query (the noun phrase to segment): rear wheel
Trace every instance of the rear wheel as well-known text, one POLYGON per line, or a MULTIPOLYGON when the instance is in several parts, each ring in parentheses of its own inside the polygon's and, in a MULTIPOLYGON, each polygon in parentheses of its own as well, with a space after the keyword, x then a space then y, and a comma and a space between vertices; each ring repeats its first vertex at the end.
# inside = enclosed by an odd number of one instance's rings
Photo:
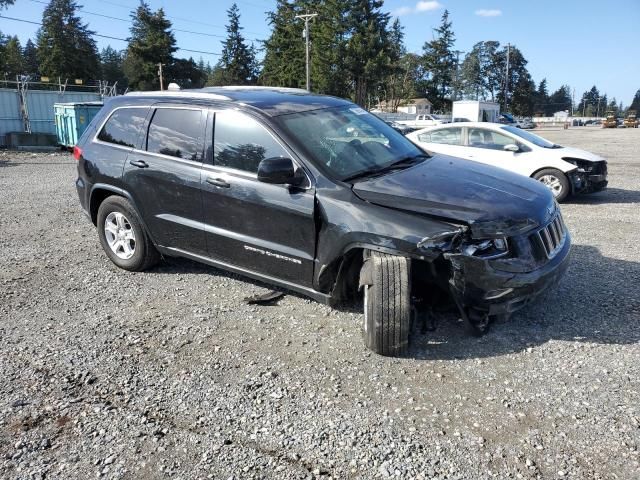
POLYGON ((376 252, 369 252, 361 270, 360 283, 364 291, 364 313, 363 336, 365 345, 374 352, 386 356, 399 356, 405 354, 408 348, 411 327, 410 262, 408 258, 376 252))
POLYGON ((549 188, 557 201, 560 202, 564 200, 570 193, 570 187, 568 179, 564 173, 556 169, 544 169, 534 174, 533 178, 541 182, 549 188))
POLYGON ((146 233, 138 216, 129 201, 122 197, 116 196, 110 196, 101 203, 97 215, 97 226, 100 242, 105 252, 112 262, 121 268, 131 271, 144 271, 159 262, 160 256, 155 247, 146 233))

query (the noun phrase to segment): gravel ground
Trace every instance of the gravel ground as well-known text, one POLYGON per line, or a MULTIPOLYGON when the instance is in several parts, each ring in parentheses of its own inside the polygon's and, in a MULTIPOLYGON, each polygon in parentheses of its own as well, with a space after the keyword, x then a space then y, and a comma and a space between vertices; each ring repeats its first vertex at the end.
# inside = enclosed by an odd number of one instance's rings
POLYGON ((551 140, 601 153, 610 160, 610 189, 566 203, 561 207, 574 239, 571 266, 559 287, 479 340, 468 337, 454 317, 441 317, 437 331, 417 338, 407 359, 382 358, 365 350, 360 337, 361 313, 331 309, 290 293, 275 306, 248 306, 241 299, 266 290, 264 285, 190 262, 173 259, 147 273, 130 273, 117 269, 102 252, 94 228, 81 213, 74 187, 75 163, 68 154, 0 152, 0 477, 13 479, 160 478, 422 478, 455 479, 514 478, 640 478, 640 408, 640 210, 640 130, 607 130, 586 128, 543 132, 551 140))

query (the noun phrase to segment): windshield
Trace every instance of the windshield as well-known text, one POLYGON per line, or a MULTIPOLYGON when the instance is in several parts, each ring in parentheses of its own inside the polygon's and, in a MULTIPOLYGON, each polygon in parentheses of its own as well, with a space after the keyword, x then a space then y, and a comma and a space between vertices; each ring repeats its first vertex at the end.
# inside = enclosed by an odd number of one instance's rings
POLYGON ((538 146, 544 148, 557 148, 558 146, 537 135, 534 134, 516 127, 508 126, 502 126, 501 129, 505 130, 538 146))
POLYGON ((325 167, 336 177, 341 180, 352 178, 368 172, 377 172, 398 162, 411 158, 425 156, 424 152, 399 133, 377 117, 354 105, 322 109, 292 114, 283 115, 277 118, 284 129, 294 137, 301 148, 318 164, 325 167))

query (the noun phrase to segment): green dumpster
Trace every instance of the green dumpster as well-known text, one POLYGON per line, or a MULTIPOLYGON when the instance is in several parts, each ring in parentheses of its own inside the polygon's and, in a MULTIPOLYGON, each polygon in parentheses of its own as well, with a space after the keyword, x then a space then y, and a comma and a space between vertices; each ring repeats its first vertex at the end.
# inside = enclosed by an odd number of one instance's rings
POLYGON ((76 145, 78 140, 84 132, 86 128, 104 104, 101 102, 80 102, 78 103, 55 103, 54 108, 56 131, 58 144, 68 147, 72 147, 76 145))

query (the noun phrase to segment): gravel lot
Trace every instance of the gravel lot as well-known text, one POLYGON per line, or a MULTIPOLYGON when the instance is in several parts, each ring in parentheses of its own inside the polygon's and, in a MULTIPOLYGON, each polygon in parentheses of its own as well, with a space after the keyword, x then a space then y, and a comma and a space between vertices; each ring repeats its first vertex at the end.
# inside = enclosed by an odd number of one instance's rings
POLYGON ((408 359, 386 359, 366 351, 360 338, 360 312, 332 309, 290 293, 275 306, 248 306, 241 299, 266 290, 264 285, 190 262, 172 259, 150 272, 134 274, 117 269, 102 252, 95 230, 81 212, 74 187, 75 161, 67 154, 0 152, 0 477, 13 479, 160 478, 422 478, 457 479, 510 478, 640 478, 640 163, 640 130, 585 128, 542 132, 551 141, 592 150, 609 158, 610 189, 569 202, 561 208, 574 240, 571 266, 559 287, 479 340, 468 337, 454 316, 440 318, 437 331, 417 338, 408 359))

